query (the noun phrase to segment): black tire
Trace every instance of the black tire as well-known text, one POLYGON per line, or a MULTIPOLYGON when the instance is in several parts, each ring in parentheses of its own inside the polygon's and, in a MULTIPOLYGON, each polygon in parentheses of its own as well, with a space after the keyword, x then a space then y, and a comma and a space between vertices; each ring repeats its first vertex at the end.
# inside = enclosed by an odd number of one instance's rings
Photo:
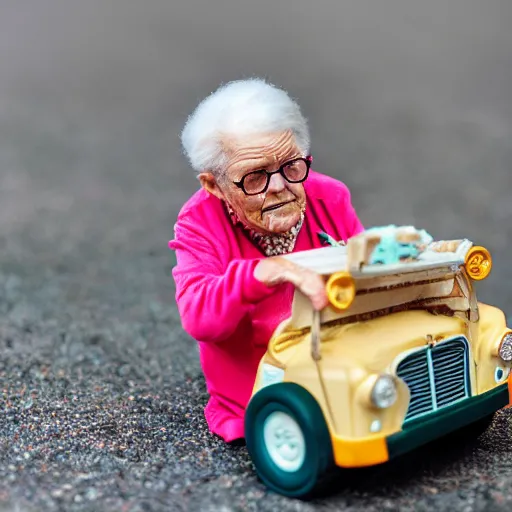
MULTIPOLYGON (((292 383, 273 384, 262 389, 251 399, 245 414, 245 432, 247 448, 259 477, 268 488, 284 496, 303 499, 308 499, 318 494, 323 488, 324 478, 334 466, 333 453, 330 435, 321 408, 311 394, 299 385, 292 383), (292 419, 298 425, 302 438, 296 445, 301 446, 302 460, 299 467, 285 470, 279 465, 267 446, 264 433, 266 422, 270 417, 273 422, 279 416, 292 419)), ((266 426, 271 431, 270 423, 266 426)))

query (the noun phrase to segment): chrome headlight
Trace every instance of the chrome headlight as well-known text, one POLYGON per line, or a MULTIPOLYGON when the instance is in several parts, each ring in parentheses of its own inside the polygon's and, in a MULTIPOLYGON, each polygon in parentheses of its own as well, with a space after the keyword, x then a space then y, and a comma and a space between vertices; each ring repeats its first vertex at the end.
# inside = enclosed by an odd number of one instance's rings
POLYGON ((508 363, 512 361, 512 333, 510 332, 503 337, 498 352, 499 357, 504 361, 508 363))
POLYGON ((396 402, 398 394, 396 384, 394 378, 390 375, 380 375, 377 379, 371 392, 371 401, 374 406, 381 409, 390 407, 396 402))

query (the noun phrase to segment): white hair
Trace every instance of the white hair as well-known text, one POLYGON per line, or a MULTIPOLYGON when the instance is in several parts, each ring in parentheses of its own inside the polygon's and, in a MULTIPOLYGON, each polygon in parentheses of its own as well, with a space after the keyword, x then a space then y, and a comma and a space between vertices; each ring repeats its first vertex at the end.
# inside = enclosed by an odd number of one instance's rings
POLYGON ((283 90, 259 78, 254 78, 229 82, 216 90, 203 100, 189 117, 182 132, 181 137, 184 152, 194 170, 198 172, 207 171, 220 171, 227 164, 222 141, 226 138, 235 138, 248 135, 292 131, 297 145, 304 155, 309 151, 310 140, 307 121, 301 112, 299 105, 283 90))

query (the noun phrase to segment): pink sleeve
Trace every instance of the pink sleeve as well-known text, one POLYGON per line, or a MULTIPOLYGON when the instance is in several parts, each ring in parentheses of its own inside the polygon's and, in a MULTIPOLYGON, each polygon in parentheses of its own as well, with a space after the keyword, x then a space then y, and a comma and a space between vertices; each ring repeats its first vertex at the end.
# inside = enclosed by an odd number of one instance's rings
POLYGON ((348 232, 348 238, 352 237, 364 231, 364 227, 359 218, 352 203, 351 199, 351 195, 347 188, 347 192, 345 195, 344 203, 344 207, 345 219, 348 232))
POLYGON ((273 293, 276 289, 266 286, 252 275, 259 259, 243 260, 232 260, 227 265, 223 264, 222 249, 200 227, 184 220, 179 220, 175 227, 175 239, 169 242, 169 248, 176 250, 177 264, 173 270, 173 275, 176 285, 176 299, 184 330, 196 340, 211 342, 221 341, 227 338, 233 333, 244 316, 251 310, 253 305, 273 293))

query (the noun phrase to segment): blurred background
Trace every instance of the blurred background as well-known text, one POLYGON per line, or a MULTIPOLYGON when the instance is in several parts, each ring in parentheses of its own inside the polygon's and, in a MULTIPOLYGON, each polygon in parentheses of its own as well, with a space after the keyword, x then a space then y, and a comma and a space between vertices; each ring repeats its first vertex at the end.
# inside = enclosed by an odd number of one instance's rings
MULTIPOLYGON (((238 2, 234 0, 172 2, 160 0, 16 1, 3 0, 0 4, 0 242, 2 270, 41 279, 41 304, 52 293, 70 307, 89 300, 119 316, 151 303, 175 316, 171 270, 175 256, 166 248, 180 207, 199 185, 181 152, 179 136, 187 117, 200 100, 225 81, 260 75, 288 90, 299 101, 310 122, 315 169, 341 179, 352 189, 354 203, 365 226, 392 223, 413 224, 431 231, 436 238, 468 237, 489 247, 495 256, 495 271, 482 291, 482 299, 512 307, 507 289, 509 240, 512 235, 510 189, 512 182, 512 3, 507 0, 482 2, 477 0, 386 1, 348 0, 238 2)), ((72 316, 92 310, 81 306, 72 316)))
MULTIPOLYGON (((195 344, 183 333, 175 306, 171 270, 175 260, 167 247, 179 209, 199 185, 181 152, 179 136, 188 115, 202 99, 223 82, 260 75, 289 91, 299 102, 310 123, 315 169, 344 181, 350 187, 356 209, 365 225, 414 224, 440 238, 467 237, 491 249, 496 267, 480 288, 480 299, 512 312, 510 245, 512 237, 512 2, 508 0, 256 0, 184 0, 0 0, 0 386, 8 400, 9 421, 3 425, 0 497, 39 496, 39 510, 52 510, 65 495, 75 502, 85 496, 118 496, 115 511, 130 497, 151 492, 141 477, 165 490, 184 482, 207 482, 208 476, 243 471, 250 486, 255 484, 251 468, 223 450, 208 435, 201 412, 206 399, 195 344), (75 433, 77 413, 88 425, 103 422, 111 429, 101 431, 101 443, 84 427, 72 436, 54 434, 56 416, 75 433), (194 457, 196 438, 209 448, 209 456, 194 457), (95 483, 86 491, 83 474, 95 468, 95 483), (22 424, 38 425, 27 438, 18 436, 22 424), (158 440, 148 425, 169 430, 158 440), (47 463, 57 472, 45 472, 47 463)), ((474 464, 456 471, 456 481, 473 478, 474 464)), ((198 483, 196 499, 208 499, 208 495, 198 483)), ((220 489, 213 477, 210 489, 220 489)))
MULTIPOLYGON (((512 180, 512 30, 512 4, 507 0, 483 2, 476 0, 387 1, 347 0, 238 2, 234 0, 172 2, 160 0, 1 1, 0 8, 0 237, 14 255, 24 258, 24 251, 37 251, 50 266, 78 257, 75 244, 89 245, 88 258, 104 258, 103 249, 133 254, 145 247, 164 252, 179 207, 198 185, 181 152, 178 135, 188 115, 200 100, 223 82, 247 76, 264 76, 296 96, 310 121, 316 169, 344 180, 352 189, 356 206, 365 224, 409 223, 424 227, 441 237, 469 236, 492 247, 499 257, 506 255, 512 209, 508 191, 512 180), (9 236, 13 231, 27 234, 23 239, 9 236)), ((507 260, 501 258, 502 273, 507 260)))

